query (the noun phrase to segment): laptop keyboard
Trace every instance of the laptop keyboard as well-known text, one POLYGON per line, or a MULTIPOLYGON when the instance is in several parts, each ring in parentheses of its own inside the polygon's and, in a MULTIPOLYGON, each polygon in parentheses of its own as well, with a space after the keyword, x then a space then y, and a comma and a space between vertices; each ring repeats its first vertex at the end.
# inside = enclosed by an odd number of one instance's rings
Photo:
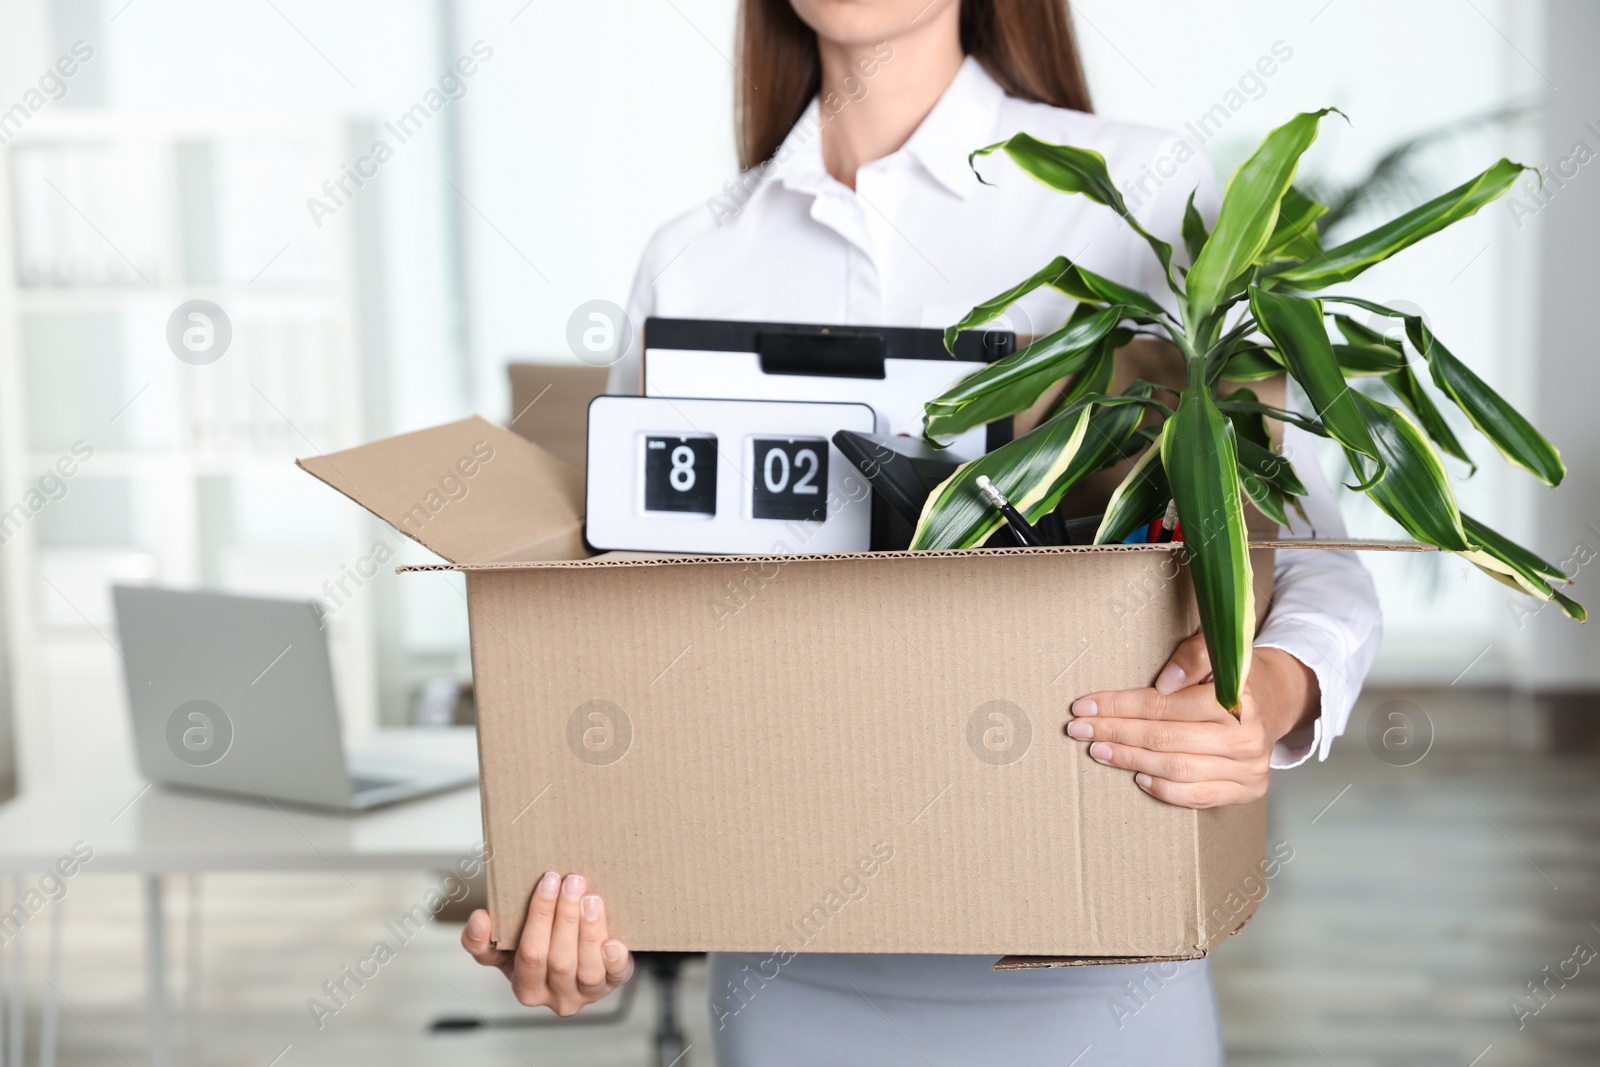
POLYGON ((350 779, 352 791, 357 794, 369 792, 394 786, 400 784, 400 780, 396 779, 369 777, 357 775, 352 775, 350 779))

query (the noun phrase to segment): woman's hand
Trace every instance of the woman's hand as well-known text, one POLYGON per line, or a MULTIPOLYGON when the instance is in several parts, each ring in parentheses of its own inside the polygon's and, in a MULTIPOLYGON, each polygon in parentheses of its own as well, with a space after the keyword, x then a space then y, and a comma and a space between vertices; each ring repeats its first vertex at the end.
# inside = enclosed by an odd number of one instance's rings
POLYGON ((1208 653, 1202 635, 1196 634, 1180 644, 1152 688, 1096 693, 1082 697, 1072 704, 1068 735, 1089 742, 1089 755, 1101 763, 1134 771, 1137 785, 1162 801, 1183 807, 1202 808, 1250 802, 1266 794, 1271 751, 1278 740, 1292 731, 1309 726, 1318 714, 1321 693, 1314 673, 1291 654, 1275 648, 1255 648, 1237 719, 1216 702, 1208 653))
POLYGON ((547 1006, 563 1017, 570 1017, 588 1004, 599 1000, 631 978, 634 968, 630 953, 618 939, 608 939, 604 902, 598 894, 585 894, 586 882, 582 875, 570 874, 563 879, 554 871, 546 873, 535 887, 517 950, 495 949, 489 945, 491 926, 487 912, 479 909, 470 916, 462 935, 462 945, 481 965, 498 967, 508 976, 518 1001, 526 1006, 547 1006))

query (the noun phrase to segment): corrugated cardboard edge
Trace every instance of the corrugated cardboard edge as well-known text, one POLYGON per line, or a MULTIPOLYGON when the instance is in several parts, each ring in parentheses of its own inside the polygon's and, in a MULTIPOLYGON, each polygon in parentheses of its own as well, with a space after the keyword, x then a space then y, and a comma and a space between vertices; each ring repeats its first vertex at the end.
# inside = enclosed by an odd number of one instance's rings
MULTIPOLYGON (((1004 555, 1036 554, 1043 555, 1077 555, 1104 552, 1171 552, 1182 548, 1180 543, 987 548, 853 553, 824 553, 773 555, 659 555, 639 553, 609 553, 582 559, 559 559, 463 563, 415 564, 395 568, 397 573, 436 571, 469 571, 602 567, 637 567, 731 563, 783 563, 867 558, 880 559, 913 559, 944 556, 981 554, 1004 555)), ((1252 549, 1351 551, 1436 552, 1435 546, 1412 542, 1381 541, 1277 539, 1249 541, 1252 549)))
MULTIPOLYGON (((487 676, 487 666, 480 661, 480 654, 486 654, 487 643, 478 639, 481 632, 480 621, 477 617, 480 599, 473 596, 475 580, 474 574, 467 573, 464 577, 470 636, 469 655, 474 683, 487 676)), ((478 782, 480 801, 480 827, 489 850, 489 859, 493 858, 493 847, 488 840, 491 817, 494 776, 482 773, 487 757, 485 731, 475 728, 477 765, 480 770, 478 782)), ((494 884, 497 880, 499 868, 491 862, 485 864, 485 880, 489 886, 489 900, 494 899, 494 884)), ((515 949, 515 945, 500 945, 497 939, 497 932, 491 925, 489 947, 515 949)))
POLYGON ((999 958, 992 966, 992 970, 1011 970, 1134 964, 1147 963, 1178 962, 1204 958, 1206 953, 1194 954, 1134 956, 1029 956, 1010 955, 999 958))

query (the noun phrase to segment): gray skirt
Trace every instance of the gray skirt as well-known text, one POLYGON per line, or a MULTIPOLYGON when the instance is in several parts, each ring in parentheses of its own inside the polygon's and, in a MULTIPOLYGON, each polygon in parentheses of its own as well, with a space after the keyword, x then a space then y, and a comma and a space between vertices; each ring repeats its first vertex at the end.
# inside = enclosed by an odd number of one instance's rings
POLYGON ((1166 1067, 1218 1067, 1223 1061, 1220 1026, 1209 965, 1206 960, 996 972, 988 956, 799 954, 781 963, 773 955, 711 954, 709 970, 711 1021, 718 1067, 818 1067, 856 1064, 885 1067, 998 1063, 1060 1067, 1158 1063, 1166 1067))

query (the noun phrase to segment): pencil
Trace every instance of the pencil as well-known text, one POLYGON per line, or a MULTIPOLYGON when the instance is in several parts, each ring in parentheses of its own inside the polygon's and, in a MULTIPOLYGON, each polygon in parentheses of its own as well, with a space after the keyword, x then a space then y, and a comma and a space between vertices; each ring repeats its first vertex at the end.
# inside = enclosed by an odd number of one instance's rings
POLYGON ((1178 520, 1178 512, 1175 500, 1170 500, 1160 526, 1159 541, 1168 542, 1173 541, 1178 520))
POLYGON ((1034 528, 1008 500, 986 475, 980 475, 976 481, 977 487, 989 503, 999 510, 1012 527, 1019 541, 1028 546, 1040 547, 1046 544, 1034 528))

